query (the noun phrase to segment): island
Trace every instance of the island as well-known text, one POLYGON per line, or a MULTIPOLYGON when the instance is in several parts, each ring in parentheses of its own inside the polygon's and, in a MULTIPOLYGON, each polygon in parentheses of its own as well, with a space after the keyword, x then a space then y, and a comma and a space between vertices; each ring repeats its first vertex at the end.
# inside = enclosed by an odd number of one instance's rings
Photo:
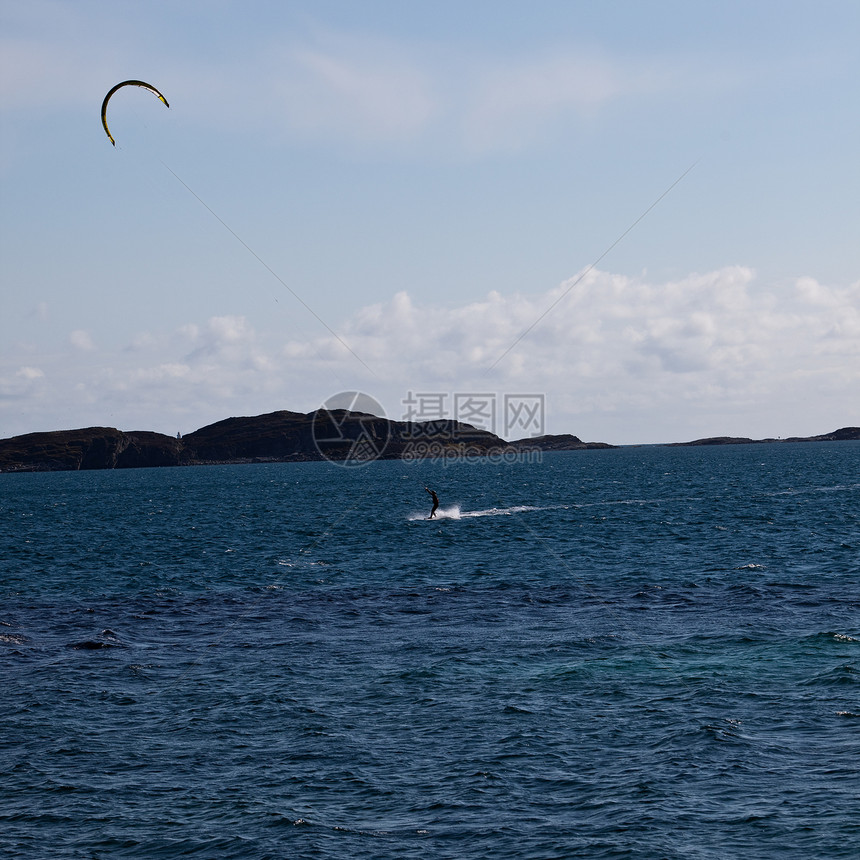
POLYGON ((230 417, 178 438, 151 431, 122 431, 109 427, 94 427, 63 431, 37 432, 0 440, 0 472, 57 471, 246 463, 320 461, 351 462, 380 459, 411 459, 510 456, 538 451, 602 449, 616 447, 605 443, 585 443, 573 435, 544 436, 508 442, 491 433, 458 421, 404 422, 391 420, 363 413, 323 409, 305 414, 283 410, 251 417, 230 417))
MULTIPOLYGON (((602 442, 585 442, 571 434, 545 435, 508 442, 490 432, 456 421, 402 422, 358 412, 320 409, 308 414, 283 410, 251 417, 231 417, 203 427, 180 438, 151 431, 122 431, 109 427, 93 427, 62 431, 36 432, 0 440, 0 473, 108 469, 250 463, 321 461, 352 463, 374 460, 485 457, 513 458, 530 456, 538 452, 602 450, 621 447, 602 442)), ((674 447, 775 443, 859 441, 859 427, 846 427, 823 435, 759 440, 743 437, 709 437, 687 442, 664 444, 674 447)))
POLYGON ((845 427, 829 433, 814 436, 802 437, 796 437, 755 439, 744 437, 709 437, 687 442, 666 443, 669 447, 676 447, 726 445, 769 443, 823 442, 838 441, 860 441, 860 427, 845 427))

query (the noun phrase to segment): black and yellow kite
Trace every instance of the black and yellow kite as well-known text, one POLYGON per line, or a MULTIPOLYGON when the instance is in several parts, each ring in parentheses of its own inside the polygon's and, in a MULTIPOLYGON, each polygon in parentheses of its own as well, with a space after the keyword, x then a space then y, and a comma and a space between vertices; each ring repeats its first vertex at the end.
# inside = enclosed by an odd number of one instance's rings
POLYGON ((169 108, 169 104, 163 95, 152 85, 140 80, 127 80, 112 87, 105 97, 101 109, 101 118, 104 129, 111 143, 115 146, 115 141, 108 128, 106 114, 108 103, 111 98, 118 89, 127 86, 137 86, 148 90, 155 94, 164 105, 169 108))

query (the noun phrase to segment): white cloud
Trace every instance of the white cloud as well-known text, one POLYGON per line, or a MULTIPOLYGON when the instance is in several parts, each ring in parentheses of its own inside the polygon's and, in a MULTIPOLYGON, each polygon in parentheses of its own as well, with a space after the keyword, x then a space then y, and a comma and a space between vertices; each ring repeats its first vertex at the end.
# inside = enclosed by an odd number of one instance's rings
MULTIPOLYGON (((474 53, 469 50, 315 28, 298 32, 265 33, 239 63, 221 55, 214 62, 206 55, 152 57, 142 54, 137 65, 159 69, 158 81, 170 102, 182 107, 183 115, 227 128, 257 126, 269 138, 300 136, 332 144, 399 144, 442 133, 453 147, 487 150, 517 148, 541 135, 553 119, 570 115, 589 115, 620 95, 665 88, 671 76, 656 78, 646 66, 628 70, 616 59, 584 54, 577 46, 549 55, 516 57, 474 53)), ((69 31, 78 34, 70 48, 67 33, 35 24, 0 41, 0 104, 7 109, 91 105, 94 91, 101 94, 140 49, 119 30, 108 40, 87 30, 87 17, 66 14, 69 31)))
POLYGON ((786 290, 761 284, 750 268, 729 267, 663 283, 593 271, 540 295, 506 295, 493 291, 480 301, 449 307, 418 303, 406 291, 362 309, 337 328, 344 341, 375 372, 371 374, 329 333, 285 343, 253 328, 243 316, 223 316, 185 325, 172 333, 138 334, 133 348, 110 355, 89 350, 13 371, 0 388, 20 416, 32 415, 18 432, 32 430, 33 415, 44 414, 38 428, 108 423, 109 418, 119 426, 186 432, 223 417, 285 409, 309 411, 338 390, 360 389, 382 401, 393 418, 401 418, 408 391, 526 393, 546 394, 549 432, 567 432, 611 442, 668 441, 725 433, 759 436, 823 432, 860 421, 860 283, 833 287, 805 277, 786 290), (497 365, 496 361, 554 302, 559 301, 497 365))
POLYGON ((252 338, 252 331, 244 317, 233 316, 210 317, 207 328, 215 341, 226 343, 234 343, 252 338))
POLYGON ((150 346, 154 343, 162 343, 169 349, 181 348, 185 351, 184 360, 191 364, 196 364, 222 356, 234 356, 252 347, 256 337, 254 330, 245 317, 233 315, 210 317, 204 324, 188 323, 179 327, 171 338, 165 343, 163 338, 158 338, 149 333, 141 333, 136 336, 135 343, 150 346))
POLYGON ((344 337, 361 357, 398 356, 398 364, 386 363, 387 377, 403 385, 480 390, 490 383, 500 389, 544 392, 569 415, 564 428, 576 432, 574 415, 601 413, 608 416, 643 410, 666 416, 663 439, 673 437, 672 424, 690 421, 690 415, 726 412, 726 423, 737 424, 744 414, 752 433, 771 403, 794 397, 796 421, 805 420, 819 401, 823 433, 828 421, 857 420, 860 407, 860 284, 836 288, 801 280, 786 296, 760 286, 749 268, 730 268, 660 284, 594 271, 538 297, 488 295, 487 300, 452 309, 413 306, 406 295, 359 313, 344 329, 344 337), (493 362, 563 294, 561 301, 493 368, 493 362), (837 379, 842 398, 832 399, 832 385, 837 379), (831 391, 825 399, 818 386, 831 391))
POLYGON ((214 125, 235 130, 237 123, 258 125, 268 139, 304 138, 336 145, 398 144, 412 139, 431 126, 441 109, 435 71, 394 41, 315 30, 313 34, 274 33, 238 64, 221 59, 213 66, 192 65, 177 71, 175 89, 181 94, 187 108, 214 125))
MULTIPOLYGON (((0 365, 0 430, 4 427, 2 411, 5 404, 11 404, 15 401, 13 408, 16 412, 20 412, 22 405, 29 400, 38 398, 41 385, 45 375, 41 368, 29 366, 22 366, 14 371, 4 371, 0 365)), ((17 435, 16 431, 10 431, 7 435, 17 435)))
POLYGON ((280 85, 283 107, 299 127, 325 130, 344 129, 354 138, 372 140, 398 138, 411 135, 425 126, 434 114, 435 108, 431 85, 419 69, 406 60, 376 52, 372 55, 331 53, 320 50, 300 49, 291 54, 295 73, 280 85))
POLYGON ((466 138, 469 144, 480 149, 515 148, 531 141, 542 133, 547 122, 569 113, 588 114, 629 88, 620 69, 608 61, 594 57, 585 57, 573 48, 569 53, 529 60, 489 64, 474 77, 463 121, 466 138))
POLYGON ((73 330, 69 336, 69 343, 76 349, 82 351, 91 351, 95 349, 95 346, 89 333, 84 330, 73 330))
MULTIPOLYGON (((569 117, 592 117, 603 105, 626 94, 653 92, 677 86, 668 74, 657 76, 646 66, 630 70, 617 61, 584 53, 575 46, 550 56, 512 58, 447 50, 443 56, 424 46, 413 45, 409 52, 391 41, 329 33, 301 44, 287 44, 263 55, 266 68, 253 70, 255 99, 271 131, 283 121, 295 132, 346 142, 398 143, 441 133, 453 147, 465 146, 470 151, 517 149, 543 136, 554 121, 569 117)), ((244 79, 250 71, 235 70, 244 79)))
POLYGON ((130 9, 119 15, 98 15, 60 3, 35 2, 16 14, 0 44, 0 106, 43 113, 46 107, 91 108, 94 93, 101 95, 131 63, 162 89, 184 118, 276 139, 297 136, 332 145, 399 145, 419 141, 447 139, 449 148, 485 151, 518 149, 544 137, 555 121, 594 116, 602 107, 630 94, 650 96, 688 86, 704 72, 691 72, 689 58, 663 59, 658 72, 653 58, 600 54, 574 43, 529 54, 494 53, 481 43, 429 42, 416 35, 407 39, 338 30, 311 24, 289 28, 284 23, 255 35, 237 61, 228 51, 182 53, 152 50, 163 41, 149 30, 164 27, 144 11, 130 9))

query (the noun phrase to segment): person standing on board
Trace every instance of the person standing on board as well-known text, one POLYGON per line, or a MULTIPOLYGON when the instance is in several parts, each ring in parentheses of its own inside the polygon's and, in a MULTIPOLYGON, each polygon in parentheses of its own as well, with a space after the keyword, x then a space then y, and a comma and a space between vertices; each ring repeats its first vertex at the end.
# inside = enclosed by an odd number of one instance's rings
POLYGON ((432 498, 432 503, 433 501, 431 512, 428 519, 435 517, 435 513, 439 505, 439 501, 436 493, 425 486, 425 490, 429 493, 432 498))

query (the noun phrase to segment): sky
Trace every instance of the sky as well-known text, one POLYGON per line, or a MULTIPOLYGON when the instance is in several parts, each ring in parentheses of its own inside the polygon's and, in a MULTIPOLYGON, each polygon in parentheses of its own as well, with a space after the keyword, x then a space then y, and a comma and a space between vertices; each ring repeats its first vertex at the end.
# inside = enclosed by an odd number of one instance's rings
POLYGON ((225 417, 313 410, 341 391, 359 391, 377 400, 389 418, 459 418, 512 439, 547 432, 618 444, 684 441, 718 434, 758 438, 817 434, 860 424, 860 9, 855 0, 584 1, 436 0, 431 3, 336 0, 149 0, 0 0, 0 436, 92 426, 187 433, 225 417), (125 87, 109 103, 113 148, 99 121, 102 99, 115 82, 147 80, 165 94, 169 110, 143 88, 125 87))

